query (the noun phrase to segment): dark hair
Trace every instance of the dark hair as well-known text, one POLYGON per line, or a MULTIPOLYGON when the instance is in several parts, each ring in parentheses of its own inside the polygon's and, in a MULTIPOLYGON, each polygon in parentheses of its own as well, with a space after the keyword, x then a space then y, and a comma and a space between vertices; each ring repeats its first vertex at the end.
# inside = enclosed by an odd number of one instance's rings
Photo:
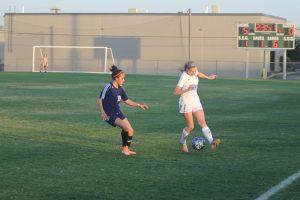
POLYGON ((112 79, 113 79, 117 78, 120 74, 125 73, 123 71, 116 66, 114 65, 112 65, 110 70, 112 73, 111 75, 112 79))
POLYGON ((193 67, 194 67, 198 66, 192 61, 189 61, 185 63, 184 67, 184 71, 188 70, 193 67))

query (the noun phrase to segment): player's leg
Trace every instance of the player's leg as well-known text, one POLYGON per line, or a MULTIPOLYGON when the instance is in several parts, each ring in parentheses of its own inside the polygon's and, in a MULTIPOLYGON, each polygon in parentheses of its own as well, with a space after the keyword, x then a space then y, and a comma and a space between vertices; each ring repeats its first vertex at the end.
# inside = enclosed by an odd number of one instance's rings
POLYGON ((218 139, 214 140, 210 129, 207 125, 205 118, 205 114, 203 109, 196 110, 198 111, 193 112, 194 116, 195 116, 198 123, 201 126, 202 130, 202 131, 205 137, 211 145, 211 148, 214 149, 215 149, 217 145, 221 143, 220 139, 218 139))
POLYGON ((122 141, 122 153, 126 155, 129 154, 127 155, 137 154, 129 149, 129 148, 131 144, 133 139, 134 131, 128 119, 126 118, 122 119, 120 118, 116 118, 115 123, 115 125, 121 128, 122 129, 121 133, 122 141))
POLYGON ((40 67, 40 71, 41 73, 43 69, 43 65, 41 63, 40 67))
POLYGON ((184 117, 186 122, 186 126, 182 131, 182 133, 181 137, 180 142, 182 145, 181 151, 182 150, 184 152, 188 152, 188 148, 186 144, 186 140, 188 136, 194 128, 194 125, 192 112, 187 112, 189 113, 182 113, 184 117))

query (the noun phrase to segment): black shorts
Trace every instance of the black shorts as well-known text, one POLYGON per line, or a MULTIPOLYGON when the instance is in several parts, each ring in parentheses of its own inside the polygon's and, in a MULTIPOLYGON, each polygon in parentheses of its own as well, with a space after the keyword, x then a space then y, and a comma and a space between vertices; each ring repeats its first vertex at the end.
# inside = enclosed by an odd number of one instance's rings
POLYGON ((116 113, 107 114, 108 118, 106 121, 107 123, 114 127, 116 127, 115 122, 116 119, 119 118, 122 120, 126 118, 126 116, 120 111, 116 113))

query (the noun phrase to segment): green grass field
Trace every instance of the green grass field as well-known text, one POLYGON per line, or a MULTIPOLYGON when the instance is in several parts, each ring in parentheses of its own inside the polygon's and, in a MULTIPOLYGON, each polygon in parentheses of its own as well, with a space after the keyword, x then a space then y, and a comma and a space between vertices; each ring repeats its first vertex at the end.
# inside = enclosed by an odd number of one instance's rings
MULTIPOLYGON (((192 151, 188 154, 182 154, 179 149, 180 132, 185 124, 182 117, 178 112, 178 99, 172 93, 179 77, 127 75, 125 87, 130 98, 137 101, 148 103, 152 107, 146 112, 122 105, 122 109, 127 115, 135 130, 133 149, 137 151, 137 155, 130 157, 123 157, 120 153, 120 131, 101 121, 97 109, 97 97, 104 84, 110 81, 110 75, 85 74, 25 73, 0 73, 0 199, 159 199, 254 199, 278 183, 300 170, 300 81, 266 80, 244 80, 222 79, 213 81, 201 80, 199 86, 199 93, 206 112, 207 122, 216 137, 221 138, 223 143, 214 151, 207 148, 200 152, 192 151)), ((300 180, 298 179, 290 186, 274 195, 272 199, 300 199, 300 180)), ((196 126, 192 136, 202 136, 201 129, 196 126)))

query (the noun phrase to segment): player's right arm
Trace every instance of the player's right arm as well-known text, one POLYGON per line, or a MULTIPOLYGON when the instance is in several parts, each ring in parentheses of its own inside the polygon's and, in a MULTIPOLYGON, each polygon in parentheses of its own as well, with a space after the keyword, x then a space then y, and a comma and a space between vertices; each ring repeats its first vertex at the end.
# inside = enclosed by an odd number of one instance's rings
POLYGON ((183 89, 183 85, 185 84, 187 78, 185 74, 182 74, 178 82, 178 83, 173 92, 174 95, 177 96, 181 95, 186 92, 193 90, 196 86, 194 85, 189 85, 189 87, 185 89, 183 89))
POLYGON ((98 98, 98 101, 97 102, 99 111, 101 114, 102 121, 103 120, 107 120, 108 118, 108 117, 104 110, 103 105, 103 100, 104 100, 107 93, 107 91, 111 90, 110 89, 111 84, 110 86, 110 84, 106 84, 102 91, 101 92, 98 98))
POLYGON ((103 108, 102 99, 103 98, 98 98, 98 102, 97 100, 99 112, 101 113, 101 116, 102 120, 107 120, 107 116, 103 108))
POLYGON ((181 95, 186 92, 193 90, 196 86, 195 85, 191 85, 186 89, 181 88, 183 87, 176 86, 173 92, 174 95, 177 96, 181 95))

